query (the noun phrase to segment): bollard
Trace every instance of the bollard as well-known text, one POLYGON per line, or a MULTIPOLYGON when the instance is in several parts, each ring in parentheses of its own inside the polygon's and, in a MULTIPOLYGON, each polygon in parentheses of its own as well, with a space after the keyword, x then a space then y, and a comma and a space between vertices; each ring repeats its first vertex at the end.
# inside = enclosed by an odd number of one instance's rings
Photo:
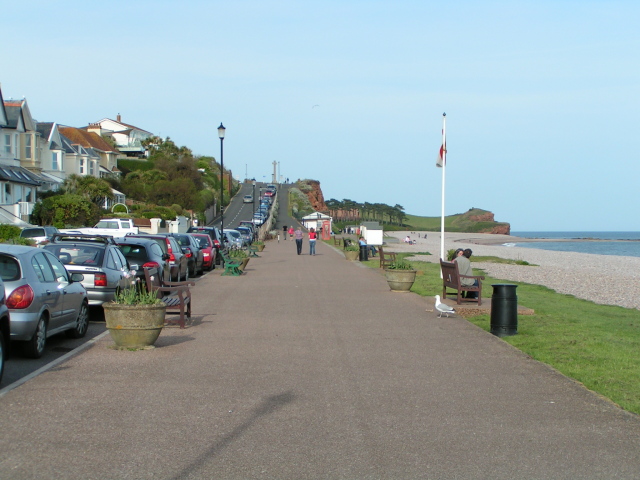
POLYGON ((493 289, 493 293, 491 301, 491 309, 490 332, 499 337, 509 336, 517 334, 517 298, 516 291, 517 285, 507 284, 492 284, 493 289))
POLYGON ((359 255, 359 259, 360 261, 364 261, 368 260, 368 246, 364 245, 360 245, 359 255))

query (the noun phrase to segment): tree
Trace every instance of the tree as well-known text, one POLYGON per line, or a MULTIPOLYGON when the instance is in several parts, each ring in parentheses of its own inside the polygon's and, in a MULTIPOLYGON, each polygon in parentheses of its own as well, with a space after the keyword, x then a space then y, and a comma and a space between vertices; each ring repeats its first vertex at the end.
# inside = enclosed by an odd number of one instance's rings
POLYGON ((73 195, 79 195, 87 199, 102 209, 107 199, 112 200, 115 198, 110 184, 105 180, 91 176, 81 176, 76 174, 72 174, 62 183, 62 189, 67 193, 73 195))
POLYGON ((53 225, 59 228, 93 225, 99 220, 101 209, 82 195, 66 194, 49 197, 40 202, 36 203, 32 215, 34 221, 41 225, 53 225))

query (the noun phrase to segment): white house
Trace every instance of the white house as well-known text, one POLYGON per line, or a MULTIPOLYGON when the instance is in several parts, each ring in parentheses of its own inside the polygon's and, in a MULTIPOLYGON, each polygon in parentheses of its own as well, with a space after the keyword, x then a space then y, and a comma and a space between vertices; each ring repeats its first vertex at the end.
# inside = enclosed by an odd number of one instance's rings
POLYGON ((118 150, 127 156, 132 157, 143 157, 147 155, 146 148, 142 145, 142 141, 153 136, 152 133, 121 121, 121 115, 117 114, 116 120, 105 118, 93 123, 86 127, 87 131, 96 133, 101 136, 108 135, 113 139, 118 150))
POLYGON ((329 232, 333 231, 332 230, 332 217, 329 216, 320 212, 315 212, 303 217, 301 221, 307 229, 313 228, 317 231, 321 230, 324 222, 327 221, 329 222, 329 232))

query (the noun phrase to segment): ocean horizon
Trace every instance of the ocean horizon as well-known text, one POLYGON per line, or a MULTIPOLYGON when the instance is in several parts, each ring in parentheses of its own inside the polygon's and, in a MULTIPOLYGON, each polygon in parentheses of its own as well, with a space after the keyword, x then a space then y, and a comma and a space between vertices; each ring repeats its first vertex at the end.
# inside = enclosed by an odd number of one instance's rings
POLYGON ((545 239, 540 242, 530 241, 511 244, 515 246, 527 248, 534 248, 546 250, 585 253, 604 255, 640 257, 640 232, 626 231, 531 231, 510 232, 512 236, 533 239, 545 239), (555 239, 559 242, 551 241, 555 239))

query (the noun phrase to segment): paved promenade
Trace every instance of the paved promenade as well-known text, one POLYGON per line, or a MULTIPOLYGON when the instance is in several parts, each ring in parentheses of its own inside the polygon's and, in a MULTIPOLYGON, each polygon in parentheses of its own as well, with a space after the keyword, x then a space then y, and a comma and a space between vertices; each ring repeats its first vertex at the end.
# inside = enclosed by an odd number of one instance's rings
POLYGON ((438 319, 428 298, 390 292, 381 273, 344 260, 342 253, 320 243, 316 256, 309 256, 306 240, 301 257, 295 254, 294 241, 269 242, 261 257, 252 259, 243 277, 222 277, 218 269, 198 280, 194 293, 194 322, 187 329, 165 328, 154 350, 135 352, 111 350, 108 336, 61 364, 0 397, 0 479, 515 479, 640 479, 640 420, 459 317, 438 319))

